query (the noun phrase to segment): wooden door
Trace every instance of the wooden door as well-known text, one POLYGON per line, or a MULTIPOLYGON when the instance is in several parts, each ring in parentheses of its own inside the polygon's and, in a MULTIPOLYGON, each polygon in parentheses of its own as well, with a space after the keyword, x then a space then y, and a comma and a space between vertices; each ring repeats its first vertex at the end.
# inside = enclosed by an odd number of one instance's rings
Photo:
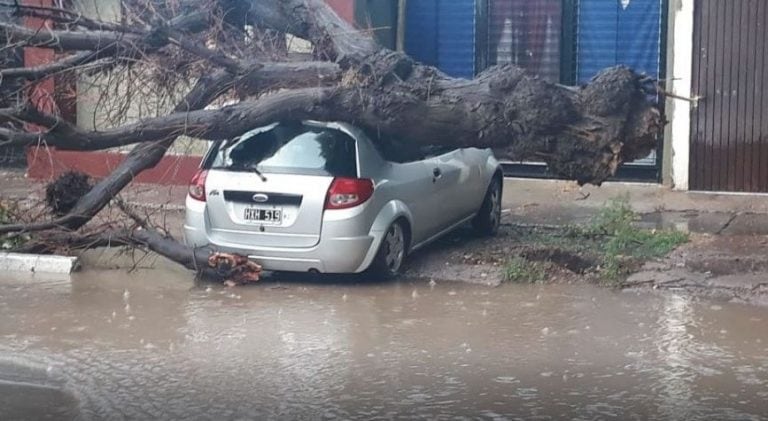
POLYGON ((694 30, 693 95, 701 98, 693 109, 692 118, 690 169, 690 187, 694 190, 745 192, 768 192, 768 57, 768 2, 764 0, 696 0, 694 30))

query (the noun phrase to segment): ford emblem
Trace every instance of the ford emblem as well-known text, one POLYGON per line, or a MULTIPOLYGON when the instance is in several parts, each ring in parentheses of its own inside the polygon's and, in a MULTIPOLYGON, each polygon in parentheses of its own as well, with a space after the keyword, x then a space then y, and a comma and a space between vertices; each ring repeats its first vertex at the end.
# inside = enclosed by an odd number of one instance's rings
POLYGON ((255 202, 259 203, 263 203, 268 201, 269 197, 268 195, 261 193, 257 193, 252 196, 252 200, 255 202))

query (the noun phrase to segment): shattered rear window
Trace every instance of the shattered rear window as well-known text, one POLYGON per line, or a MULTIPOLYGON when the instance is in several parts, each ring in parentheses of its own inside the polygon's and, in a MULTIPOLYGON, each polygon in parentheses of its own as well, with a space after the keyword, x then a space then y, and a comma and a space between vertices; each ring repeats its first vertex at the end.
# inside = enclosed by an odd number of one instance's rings
POLYGON ((252 130, 234 139, 220 143, 210 166, 211 169, 221 169, 235 171, 249 171, 256 170, 263 173, 273 173, 346 177, 357 177, 357 169, 355 140, 347 134, 337 129, 306 123, 277 123, 272 125, 252 130))

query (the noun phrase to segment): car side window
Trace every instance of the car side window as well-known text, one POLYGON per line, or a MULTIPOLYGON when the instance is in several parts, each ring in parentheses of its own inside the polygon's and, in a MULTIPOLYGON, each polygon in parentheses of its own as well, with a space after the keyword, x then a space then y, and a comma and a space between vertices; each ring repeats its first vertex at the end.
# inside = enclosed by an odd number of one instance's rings
POLYGON ((426 158, 434 157, 452 152, 458 150, 458 148, 448 146, 436 145, 427 145, 422 147, 421 148, 421 152, 424 156, 426 158))
POLYGON ((365 130, 364 133, 372 142, 377 150, 384 159, 390 162, 399 163, 405 163, 418 161, 446 154, 460 149, 455 147, 440 145, 420 145, 410 142, 385 137, 385 135, 365 130))
POLYGON ((406 163, 413 162, 425 159, 425 155, 419 146, 415 145, 411 142, 403 141, 388 137, 380 133, 374 132, 370 130, 364 130, 365 135, 369 138, 381 157, 387 161, 395 163, 406 163))

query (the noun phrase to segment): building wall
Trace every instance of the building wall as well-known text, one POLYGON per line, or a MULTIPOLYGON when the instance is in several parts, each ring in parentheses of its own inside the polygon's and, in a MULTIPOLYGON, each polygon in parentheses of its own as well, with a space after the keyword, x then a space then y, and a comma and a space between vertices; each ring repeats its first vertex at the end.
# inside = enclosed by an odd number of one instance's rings
POLYGON ((326 3, 334 9, 338 15, 349 22, 355 22, 355 0, 326 0, 326 3))
MULTIPOLYGON (((669 0, 669 14, 667 67, 666 88, 675 95, 684 98, 691 98, 692 76, 694 0, 669 0)), ((679 190, 688 190, 689 188, 690 130, 691 102, 673 98, 667 98, 665 106, 667 118, 670 122, 665 129, 665 159, 663 169, 665 183, 679 190)))
MULTIPOLYGON (((8 168, 9 167, 20 168, 25 166, 26 162, 23 147, 11 146, 4 146, 0 145, 0 167, 8 168)), ((12 107, 21 97, 21 91, 23 84, 15 81, 11 83, 8 80, 0 82, 0 108, 12 107)), ((23 51, 19 48, 6 48, 0 50, 0 68, 14 68, 23 66, 23 51)), ((14 15, 12 10, 8 8, 0 8, 0 21, 7 22, 18 23, 18 17, 14 15)), ((10 122, 0 122, 0 127, 11 127, 16 126, 16 123, 10 122)))
MULTIPOLYGON (((54 113, 58 110, 53 97, 54 87, 54 78, 48 78, 31 85, 26 90, 27 100, 41 110, 50 113, 54 113)), ((37 66, 45 64, 55 59, 55 54, 53 50, 43 48, 25 47, 23 57, 25 65, 29 67, 37 66)), ((47 28, 52 28, 52 22, 37 18, 31 17, 25 17, 23 20, 24 25, 30 28, 43 31, 47 28)), ((30 6, 49 7, 53 5, 53 0, 24 0, 23 3, 30 6)), ((34 126, 29 129, 35 130, 34 126)))

